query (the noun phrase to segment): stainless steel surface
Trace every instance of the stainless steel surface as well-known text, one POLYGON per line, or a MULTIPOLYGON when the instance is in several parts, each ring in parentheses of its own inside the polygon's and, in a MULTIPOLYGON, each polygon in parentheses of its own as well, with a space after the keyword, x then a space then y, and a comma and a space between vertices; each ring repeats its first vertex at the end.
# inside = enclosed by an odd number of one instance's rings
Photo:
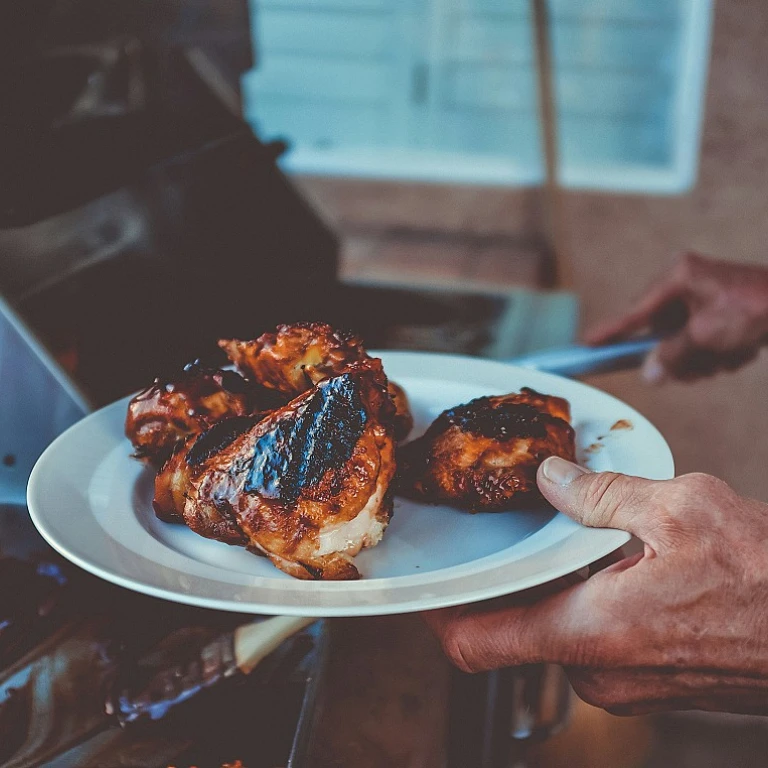
POLYGON ((315 640, 312 663, 307 674, 306 685, 302 701, 295 733, 288 761, 287 768, 303 768, 311 764, 312 751, 316 738, 316 730, 322 714, 318 705, 325 682, 328 665, 329 641, 327 620, 312 625, 307 631, 315 640))
POLYGON ((0 298, 0 410, 0 504, 25 505, 27 480, 34 464, 48 444, 62 432, 89 412, 89 404, 64 372, 4 301, 0 298))
MULTIPOLYGON (((257 748, 268 751, 264 761, 289 761, 293 768, 303 767, 314 733, 313 710, 324 657, 325 638, 322 622, 291 639, 259 664, 248 684, 228 686, 227 679, 236 676, 229 632, 207 642, 197 656, 189 652, 196 647, 195 621, 207 622, 207 613, 186 612, 190 626, 176 643, 182 659, 165 663, 167 640, 142 661, 142 676, 133 664, 113 657, 112 650, 131 644, 150 625, 160 625, 167 615, 170 631, 175 629, 174 611, 153 601, 138 602, 134 595, 79 577, 58 605, 47 592, 33 592, 11 606, 29 604, 27 613, 0 614, 0 712, 0 764, 22 768, 45 765, 73 768, 98 768, 122 762, 129 752, 133 765, 160 766, 189 757, 190 764, 208 764, 199 757, 235 749, 244 755, 257 748), (235 748, 220 734, 206 734, 194 725, 195 712, 214 707, 224 717, 225 689, 253 710, 268 707, 278 721, 265 733, 243 731, 235 748), (144 720, 164 719, 154 730, 109 728, 137 718, 109 716, 103 701, 104 677, 124 668, 136 694, 128 702, 144 720), (98 630, 115 622, 104 617, 110 610, 125 614, 136 610, 135 620, 102 638, 98 630), (9 729, 18 736, 11 742, 3 738, 9 729), (35 614, 35 599, 41 600, 40 615, 35 614), (148 615, 159 612, 154 621, 148 615)), ((40 560, 50 554, 32 528, 23 503, 29 471, 37 457, 58 434, 90 411, 90 406, 69 377, 5 302, 0 300, 0 457, 13 457, 0 465, 0 555, 3 563, 25 567, 39 579, 55 578, 54 566, 40 560)), ((248 765, 260 765, 251 754, 248 765)), ((6 572, 2 584, 9 586, 6 572)))
POLYGON ((629 340, 597 347, 577 345, 546 350, 510 360, 515 365, 569 377, 575 377, 630 369, 638 367, 647 355, 661 339, 655 336, 645 336, 629 340))
POLYGON ((549 664, 534 664, 507 670, 512 688, 510 734, 513 739, 520 741, 528 740, 541 741, 547 739, 563 727, 569 716, 571 689, 564 671, 560 666, 549 664))

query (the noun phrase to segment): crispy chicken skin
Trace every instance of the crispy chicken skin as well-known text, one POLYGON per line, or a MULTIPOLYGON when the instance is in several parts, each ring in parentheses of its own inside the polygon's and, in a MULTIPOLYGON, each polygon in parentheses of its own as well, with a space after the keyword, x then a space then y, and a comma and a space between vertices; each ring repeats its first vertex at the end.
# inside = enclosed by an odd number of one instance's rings
MULTIPOLYGON (((189 492, 194 484, 207 470, 206 460, 225 448, 244 432, 258 423, 261 416, 240 416, 222 420, 201 434, 191 436, 182 444, 178 444, 176 449, 160 470, 155 479, 155 492, 153 507, 158 518, 168 523, 186 523, 184 514, 189 492)), ((231 544, 247 545, 247 539, 231 516, 222 516, 216 506, 206 507, 205 514, 196 517, 195 530, 203 536, 231 544)))
POLYGON ((125 426, 125 434, 134 446, 134 457, 148 462, 158 467, 167 459, 176 444, 191 435, 200 433, 221 419, 250 413, 256 404, 254 389, 239 375, 232 371, 204 368, 197 361, 187 365, 176 380, 162 381, 158 379, 130 401, 125 426))
POLYGON ((297 578, 330 580, 357 579, 360 574, 351 559, 364 547, 374 546, 380 540, 391 516, 392 503, 389 488, 395 472, 395 447, 392 423, 393 404, 376 372, 362 368, 326 380, 264 418, 235 418, 220 422, 202 435, 189 440, 167 463, 156 480, 155 509, 164 520, 181 517, 191 529, 204 536, 248 547, 255 552, 266 555, 278 568, 297 578))
MULTIPOLYGON (((321 323, 299 323, 291 325, 279 325, 275 332, 265 333, 255 340, 247 341, 223 339, 218 344, 246 378, 292 398, 306 391, 324 379, 341 374, 348 370, 369 367, 376 370, 385 378, 380 361, 368 355, 360 338, 352 333, 338 330, 329 325, 321 323)), ((394 423, 396 439, 401 440, 407 436, 414 424, 405 392, 393 382, 389 382, 388 389, 395 406, 394 423)))
POLYGON ((556 455, 573 461, 575 457, 574 431, 569 423, 570 409, 567 401, 525 388, 518 394, 480 398, 442 413, 422 437, 404 446, 399 453, 400 491, 420 501, 447 504, 471 511, 499 511, 541 505, 543 501, 536 484, 536 473, 539 465, 549 456, 556 455))
POLYGON ((165 522, 172 523, 183 523, 183 510, 186 491, 190 481, 190 468, 186 460, 187 455, 199 435, 192 435, 183 443, 178 443, 172 454, 162 466, 155 478, 153 505, 156 516, 165 522))
POLYGON ((322 380, 343 373, 352 362, 364 360, 368 357, 360 338, 351 333, 337 330, 329 325, 320 323, 298 323, 291 325, 279 325, 275 332, 262 334, 258 339, 249 341, 231 340, 220 340, 219 345, 242 374, 247 378, 292 397, 303 393, 322 380))

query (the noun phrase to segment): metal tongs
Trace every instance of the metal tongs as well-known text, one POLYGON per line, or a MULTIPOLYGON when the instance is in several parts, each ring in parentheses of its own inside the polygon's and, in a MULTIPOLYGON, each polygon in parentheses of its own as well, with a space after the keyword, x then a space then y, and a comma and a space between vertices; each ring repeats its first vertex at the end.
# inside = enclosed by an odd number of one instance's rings
POLYGON ((567 347, 544 350, 510 360, 516 366, 544 371, 571 378, 595 374, 621 371, 639 367, 648 353, 660 342, 661 336, 648 335, 601 346, 572 345, 567 347))

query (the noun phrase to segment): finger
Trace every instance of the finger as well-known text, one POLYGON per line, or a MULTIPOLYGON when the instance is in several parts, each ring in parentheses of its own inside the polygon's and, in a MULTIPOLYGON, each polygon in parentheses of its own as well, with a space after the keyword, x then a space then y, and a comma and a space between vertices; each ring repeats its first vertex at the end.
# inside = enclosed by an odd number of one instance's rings
POLYGON ((668 374, 676 378, 683 378, 690 376, 702 375, 712 370, 713 360, 711 353, 697 345, 685 331, 659 343, 654 351, 660 364, 668 374))
POLYGON ((743 348, 726 353, 720 356, 719 363, 720 367, 728 371, 734 371, 742 367, 756 358, 758 354, 758 350, 754 348, 743 348))
POLYGON ((575 464, 558 457, 550 457, 539 467, 537 480, 540 491, 553 506, 581 524, 591 527, 619 529, 630 532, 655 549, 660 545, 657 521, 654 520, 652 494, 659 484, 650 480, 609 472, 594 473, 575 464))
POLYGON ((685 287, 675 273, 650 289, 631 310, 621 317, 601 324, 585 334, 585 340, 588 344, 597 345, 614 341, 627 336, 650 325, 657 314, 668 304, 680 299, 684 295, 685 287))
POLYGON ((642 376, 648 383, 659 384, 671 378, 683 381, 691 381, 715 374, 721 370, 734 371, 754 359, 757 353, 753 348, 741 348, 724 352, 704 348, 696 345, 685 331, 669 339, 662 341, 648 356, 642 368, 642 376))
POLYGON ((658 671, 654 669, 620 666, 616 668, 607 668, 598 666, 593 668, 577 667, 566 667, 565 671, 576 694, 590 705, 602 708, 614 714, 638 713, 644 710, 644 706, 674 695, 674 691, 670 690, 669 681, 671 676, 666 670, 658 671))
POLYGON ((641 375, 649 384, 660 384, 671 378, 682 379, 704 374, 712 364, 691 339, 685 330, 671 337, 660 342, 648 355, 641 370, 641 375))
POLYGON ((681 380, 690 381, 710 376, 722 371, 735 371, 756 357, 758 351, 749 349, 742 349, 723 352, 706 349, 697 349, 692 351, 682 363, 680 369, 676 374, 681 380))
POLYGON ((444 652, 453 663, 465 672, 476 672, 530 663, 553 663, 573 665, 590 665, 600 658, 603 664, 612 657, 611 647, 620 648, 624 641, 617 638, 618 623, 615 616, 600 610, 603 589, 598 576, 533 604, 494 610, 470 610, 463 613, 436 611, 424 616, 441 642, 444 652))
POLYGON ((597 667, 593 668, 566 667, 566 672, 576 693, 588 703, 618 715, 641 714, 674 709, 700 709, 738 711, 747 711, 732 708, 733 703, 741 702, 743 707, 753 708, 761 693, 764 701, 764 693, 758 681, 737 678, 726 678, 722 673, 714 675, 697 669, 678 671, 668 667, 621 667, 614 668, 597 667))
POLYGON ((434 633, 439 636, 444 632, 445 625, 470 612, 491 612, 531 605, 551 596, 560 593, 570 587, 584 582, 587 578, 575 572, 534 587, 522 591, 477 603, 424 612, 421 615, 434 633))

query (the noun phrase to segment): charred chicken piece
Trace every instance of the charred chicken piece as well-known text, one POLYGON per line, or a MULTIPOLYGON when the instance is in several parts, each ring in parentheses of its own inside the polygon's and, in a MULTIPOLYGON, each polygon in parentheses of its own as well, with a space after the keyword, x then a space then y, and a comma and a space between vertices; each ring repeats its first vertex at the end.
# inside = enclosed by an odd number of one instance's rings
POLYGON ((447 504, 472 511, 499 511, 541 505, 544 501, 535 482, 538 465, 553 454, 573 461, 575 457, 574 431, 569 423, 570 411, 567 401, 525 388, 518 394, 480 398, 442 413, 422 437, 403 447, 400 454, 400 489, 404 494, 425 502, 447 504))
POLYGON ((159 468, 168 457, 176 444, 191 435, 200 433, 221 419, 249 414, 258 406, 256 390, 239 375, 232 371, 205 368, 197 361, 186 366, 179 378, 169 381, 157 380, 149 387, 134 397, 129 404, 124 432, 134 447, 134 457, 148 462, 159 468))
POLYGON ((360 578, 352 559, 362 548, 377 545, 388 523, 392 507, 390 485, 395 473, 395 447, 392 424, 392 403, 376 372, 362 369, 328 379, 261 420, 242 418, 225 420, 189 442, 170 459, 157 478, 155 505, 157 513, 165 520, 180 516, 192 530, 206 537, 241 545, 268 557, 280 569, 296 578, 335 580, 360 578))
POLYGON ((183 511, 187 490, 191 481, 190 467, 187 463, 187 457, 188 453, 200 435, 192 435, 183 443, 178 443, 171 455, 159 470, 155 478, 155 491, 153 501, 153 507, 157 517, 167 523, 184 523, 183 511))
MULTIPOLYGON (((208 459, 231 444, 239 436, 259 422, 261 416, 239 416, 220 421, 201 434, 190 436, 184 443, 179 445, 157 474, 155 481, 155 492, 153 507, 158 518, 168 523, 185 523, 185 505, 192 487, 206 471, 208 459)), ((232 544, 247 545, 247 540, 231 516, 222 516, 215 505, 206 508, 204 515, 198 516, 195 521, 195 530, 203 536, 232 544)))
MULTIPOLYGON (((330 325, 319 323, 300 323, 278 326, 274 333, 265 333, 257 339, 249 341, 231 340, 220 340, 219 345, 242 374, 248 379, 292 398, 310 389, 321 381, 348 371, 369 368, 376 371, 386 381, 380 360, 369 357, 360 338, 352 333, 336 330, 330 325)), ((389 382, 388 389, 396 408, 394 419, 395 434, 397 441, 406 438, 414 424, 405 392, 396 384, 389 382)))
POLYGON ((326 324, 318 323, 299 323, 291 325, 279 325, 274 333, 266 333, 252 341, 220 340, 219 345, 244 376, 268 388, 276 390, 292 398, 306 391, 324 379, 341 374, 347 370, 350 363, 365 360, 368 356, 359 337, 351 333, 337 330, 326 324))

